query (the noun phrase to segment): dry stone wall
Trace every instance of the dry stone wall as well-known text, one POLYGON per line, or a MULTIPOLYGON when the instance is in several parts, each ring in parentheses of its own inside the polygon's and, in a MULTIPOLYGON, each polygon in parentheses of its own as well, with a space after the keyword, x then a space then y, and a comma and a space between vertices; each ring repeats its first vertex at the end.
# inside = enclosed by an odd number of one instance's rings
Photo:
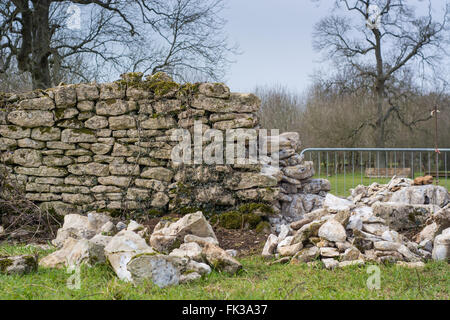
MULTIPOLYGON (((144 210, 148 213, 161 214, 168 212, 190 213, 199 210, 212 213, 230 210, 254 203, 271 205, 255 207, 270 213, 269 221, 276 225, 301 219, 304 214, 320 207, 330 186, 327 180, 310 178, 315 174, 312 162, 304 161, 297 152, 300 146, 298 133, 285 133, 275 136, 265 136, 266 130, 260 129, 256 113, 260 106, 260 100, 253 94, 230 93, 229 88, 219 83, 178 84, 165 74, 159 73, 143 80, 141 73, 124 74, 121 80, 112 83, 63 85, 50 89, 19 94, 1 94, 0 99, 0 153, 3 166, 10 172, 10 176, 23 185, 27 198, 46 208, 50 208, 61 214, 86 212, 93 210, 117 211, 128 210, 144 210), (259 157, 256 163, 248 162, 228 165, 228 143, 239 144, 235 139, 244 133, 239 129, 252 129, 259 157), (223 163, 206 164, 204 160, 195 163, 196 148, 205 149, 212 142, 207 140, 194 143, 194 127, 206 136, 207 129, 216 129, 224 139, 222 146, 223 163), (173 132, 179 129, 186 129, 188 133, 188 145, 192 150, 193 163, 177 163, 172 160, 172 151, 180 146, 180 137, 174 139, 173 132), (261 156, 261 142, 268 154, 261 156), (275 158, 279 161, 275 167, 270 160, 275 158), (227 140, 230 129, 233 137, 227 140)), ((243 142, 245 159, 249 159, 251 141, 247 140, 243 142)))
POLYGON ((209 128, 221 130, 244 128, 258 128, 258 122, 255 112, 259 109, 260 100, 252 94, 231 93, 225 85, 217 83, 205 83, 178 85, 162 72, 143 80, 141 74, 125 74, 121 80, 112 83, 64 85, 42 91, 35 91, 22 94, 3 94, 0 98, 0 151, 4 165, 25 188, 27 198, 62 213, 77 212, 95 209, 149 209, 161 212, 212 207, 219 209, 234 207, 243 202, 273 202, 279 194, 278 178, 261 174, 259 165, 183 165, 172 163, 171 150, 180 142, 171 140, 172 132, 179 128, 187 129, 192 133, 195 120, 201 121, 204 131, 209 128))

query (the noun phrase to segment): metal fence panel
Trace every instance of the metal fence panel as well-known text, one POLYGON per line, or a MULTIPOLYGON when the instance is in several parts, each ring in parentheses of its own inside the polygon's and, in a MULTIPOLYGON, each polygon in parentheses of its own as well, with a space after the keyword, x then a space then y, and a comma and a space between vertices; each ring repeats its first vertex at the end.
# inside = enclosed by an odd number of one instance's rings
POLYGON ((353 188, 360 184, 369 185, 375 182, 386 183, 394 176, 407 177, 413 179, 420 176, 428 175, 432 175, 435 183, 443 186, 449 188, 449 179, 450 173, 448 165, 448 159, 450 156, 450 149, 439 149, 437 153, 434 148, 308 148, 301 151, 301 155, 307 160, 314 161, 315 177, 329 179, 332 185, 331 192, 341 196, 349 196, 349 188, 353 188))

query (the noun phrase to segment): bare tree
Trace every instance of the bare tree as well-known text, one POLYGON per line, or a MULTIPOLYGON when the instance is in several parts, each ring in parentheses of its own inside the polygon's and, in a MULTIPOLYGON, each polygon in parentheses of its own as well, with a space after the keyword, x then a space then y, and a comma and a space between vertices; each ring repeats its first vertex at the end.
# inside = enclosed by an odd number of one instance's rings
POLYGON ((397 90, 401 85, 397 82, 406 76, 401 74, 403 70, 422 70, 422 75, 415 71, 414 76, 427 77, 440 65, 447 54, 445 50, 449 43, 448 22, 450 7, 450 3, 446 1, 441 20, 437 21, 432 12, 431 0, 428 4, 428 13, 424 16, 417 16, 410 1, 398 0, 335 0, 335 12, 344 11, 348 15, 341 15, 333 14, 324 18, 316 24, 314 34, 314 48, 325 53, 327 58, 333 60, 344 69, 351 69, 355 76, 363 80, 358 83, 368 83, 373 96, 376 113, 374 120, 368 119, 358 126, 357 131, 367 126, 373 126, 376 130, 376 136, 375 143, 377 147, 384 147, 386 139, 386 124, 392 116, 396 115, 403 125, 412 126, 419 122, 429 120, 429 111, 425 110, 421 117, 407 122, 404 110, 400 105, 407 94, 397 90), (360 19, 351 19, 351 14, 360 19))
POLYGON ((103 74, 110 75, 112 70, 118 73, 133 71, 154 72, 163 70, 175 76, 185 74, 187 70, 194 70, 208 77, 217 79, 221 77, 228 62, 228 54, 236 52, 234 47, 227 46, 227 40, 223 33, 224 21, 220 16, 224 0, 71 0, 13 0, 0 2, 0 73, 7 73, 9 68, 16 66, 20 71, 29 73, 32 80, 33 88, 46 88, 56 84, 61 78, 61 74, 70 74, 74 77, 84 80, 90 80, 94 75, 103 74))

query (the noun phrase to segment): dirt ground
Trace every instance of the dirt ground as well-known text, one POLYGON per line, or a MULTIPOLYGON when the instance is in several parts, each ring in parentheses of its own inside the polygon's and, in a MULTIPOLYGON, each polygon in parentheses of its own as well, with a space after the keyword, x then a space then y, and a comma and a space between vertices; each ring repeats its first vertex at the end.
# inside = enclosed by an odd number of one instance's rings
MULTIPOLYGON (((229 249, 233 249, 237 250, 239 256, 245 256, 257 254, 260 254, 262 250, 268 235, 264 233, 258 233, 253 230, 235 230, 227 229, 217 226, 213 226, 214 231, 218 239, 220 247, 226 250, 229 249)), ((150 233, 151 233, 156 225, 160 220, 160 218, 153 218, 146 221, 140 222, 147 227, 150 233)), ((180 215, 171 214, 163 217, 166 217, 180 218, 180 215)))

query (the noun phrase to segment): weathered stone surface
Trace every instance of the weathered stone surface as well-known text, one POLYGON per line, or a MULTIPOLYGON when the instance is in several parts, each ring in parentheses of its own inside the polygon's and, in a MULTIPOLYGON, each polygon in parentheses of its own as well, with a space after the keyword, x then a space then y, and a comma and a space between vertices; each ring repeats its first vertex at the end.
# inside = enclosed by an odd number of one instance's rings
POLYGON ((69 165, 73 163, 73 159, 69 157, 65 156, 48 156, 43 158, 42 163, 47 166, 51 167, 56 166, 65 166, 69 165))
POLYGON ((123 187, 129 186, 131 182, 131 178, 129 177, 110 176, 106 176, 104 177, 100 177, 98 178, 98 182, 103 185, 110 185, 114 186, 123 187))
POLYGON ((237 272, 242 269, 242 265, 224 250, 217 246, 212 244, 207 244, 203 247, 202 254, 207 262, 216 270, 223 271, 233 274, 237 272))
POLYGON ((135 164, 116 164, 113 163, 109 164, 109 170, 110 174, 115 175, 134 176, 138 176, 140 173, 140 169, 139 165, 135 164))
POLYGON ((230 97, 230 90, 227 86, 222 83, 201 83, 198 88, 199 93, 200 93, 208 97, 219 98, 226 99, 230 97))
MULTIPOLYGON (((77 99, 79 102, 89 100, 95 100, 99 98, 99 90, 96 84, 77 84, 76 89, 77 99)), ((78 103, 78 107, 79 105, 81 103, 78 103)))
POLYGON ((272 187, 277 185, 277 179, 274 177, 257 173, 247 172, 242 173, 237 173, 234 177, 230 179, 226 182, 226 186, 233 190, 237 190, 248 189, 254 187, 272 187))
POLYGON ((32 149, 19 149, 14 151, 13 160, 14 163, 25 167, 38 167, 42 165, 42 155, 40 151, 32 149))
POLYGON ((96 110, 96 114, 102 116, 115 116, 122 115, 132 110, 136 109, 136 103, 133 101, 129 101, 117 100, 111 99, 113 100, 101 101, 97 102, 95 109, 96 110))
POLYGON ((158 192, 153 195, 153 198, 151 202, 151 206, 158 208, 162 208, 166 206, 169 202, 170 199, 169 198, 165 193, 161 192, 158 192))
POLYGON ((434 240, 434 244, 433 248, 432 255, 433 260, 444 260, 450 261, 450 228, 443 230, 442 234, 438 235, 434 240))
POLYGON ((128 264, 133 257, 140 254, 147 253, 151 254, 155 251, 146 244, 145 240, 135 233, 127 230, 122 230, 112 238, 110 242, 106 246, 104 252, 109 262, 119 278, 126 281, 132 281, 132 275, 127 268, 128 264))
POLYGON ((0 274, 15 275, 21 275, 37 271, 38 267, 37 256, 29 255, 20 255, 18 256, 5 256, 7 257, 0 256, 0 274))
POLYGON ((396 231, 412 229, 424 224, 427 219, 431 217, 434 212, 438 211, 439 208, 434 205, 426 205, 408 204, 392 202, 377 202, 372 207, 374 215, 383 219, 385 219, 388 226, 396 231))
POLYGON ((150 238, 150 243, 153 248, 160 252, 170 252, 175 248, 179 247, 184 238, 188 234, 195 235, 201 237, 212 237, 213 239, 217 239, 213 230, 201 212, 200 211, 195 213, 186 215, 177 221, 164 226, 165 225, 157 225, 153 233, 150 238))
POLYGON ((38 97, 40 98, 26 99, 19 102, 18 106, 20 109, 31 110, 51 110, 55 108, 55 104, 53 100, 49 97, 38 97))
POLYGON ((9 125, 0 125, 0 136, 2 136, 6 138, 15 139, 19 139, 26 138, 30 137, 31 130, 28 128, 23 128, 19 126, 9 125))
POLYGON ((131 129, 136 128, 136 122, 135 117, 126 115, 122 115, 122 116, 109 117, 108 122, 109 120, 109 128, 112 130, 118 130, 131 129))
POLYGON ((179 284, 182 272, 186 268, 187 261, 176 257, 161 255, 153 255, 143 254, 133 258, 127 265, 127 271, 130 273, 131 279, 135 282, 139 283, 146 279, 151 279, 153 283, 162 288, 167 286, 179 284))
POLYGON ((33 140, 28 138, 24 138, 17 141, 18 147, 21 148, 41 149, 45 148, 46 145, 45 142, 33 140))
POLYGON ((194 242, 198 244, 203 247, 205 245, 208 243, 211 243, 215 245, 219 245, 218 240, 212 237, 200 237, 192 234, 188 234, 184 237, 184 241, 185 243, 194 242))
POLYGON ((89 214, 88 216, 84 216, 77 214, 66 214, 64 217, 64 223, 62 228, 58 229, 57 233, 57 237, 52 242, 55 246, 60 247, 64 244, 65 240, 69 238, 78 239, 90 239, 98 234, 103 224, 109 221, 109 217, 101 214, 89 214))
POLYGON ((141 177, 146 178, 169 182, 171 181, 173 177, 173 173, 171 170, 161 167, 156 167, 152 168, 144 168, 141 174, 141 177))
POLYGON ((198 262, 202 262, 203 261, 202 256, 202 247, 198 244, 195 242, 187 242, 189 243, 184 243, 180 245, 180 247, 173 250, 169 255, 172 256, 182 258, 187 258, 198 262))
POLYGON ((283 246, 278 247, 278 253, 282 256, 293 256, 303 248, 303 246, 302 242, 299 242, 294 244, 283 246))
POLYGON ((118 83, 105 83, 99 85, 100 92, 100 96, 99 98, 103 100, 114 99, 122 99, 125 97, 126 91, 125 92, 126 87, 118 83))
POLYGON ((75 175, 86 175, 103 177, 109 175, 109 165, 97 163, 90 163, 88 164, 76 164, 70 165, 67 167, 69 172, 75 175))
POLYGON ((336 242, 342 242, 346 240, 346 233, 344 227, 338 222, 336 220, 330 219, 319 228, 318 232, 318 236, 329 241, 336 242))
POLYGON ((35 110, 16 110, 9 113, 7 117, 9 122, 26 128, 45 127, 50 127, 54 125, 54 120, 53 113, 49 111, 35 110))
POLYGON ((393 202, 411 204, 436 205, 442 207, 446 204, 450 202, 450 196, 448 192, 443 186, 428 185, 422 186, 413 186, 404 188, 394 193, 390 201, 393 202))
POLYGON ((95 143, 91 145, 91 149, 90 150, 94 153, 100 155, 104 155, 110 152, 112 148, 112 146, 107 144, 101 143, 95 143))
POLYGON ((335 212, 343 210, 347 210, 352 207, 353 207, 353 203, 351 201, 334 196, 331 194, 327 194, 323 203, 324 207, 333 212, 335 212))
POLYGON ((141 127, 145 129, 168 129, 173 128, 177 125, 176 124, 175 120, 171 117, 160 117, 156 118, 150 118, 146 120, 141 122, 141 127))
POLYGON ((318 232, 321 226, 327 222, 327 220, 325 219, 321 219, 319 220, 315 220, 302 226, 294 235, 294 239, 293 239, 292 243, 296 243, 305 241, 311 237, 318 236, 318 232))
POLYGON ((76 105, 77 98, 77 94, 74 86, 70 85, 66 86, 61 86, 54 89, 55 101, 56 107, 60 108, 64 108, 71 107, 76 105))
POLYGON ((267 238, 267 239, 262 252, 262 256, 265 257, 269 257, 273 256, 277 247, 278 242, 278 238, 276 235, 272 234, 267 238))
POLYGON ((314 174, 314 169, 313 162, 309 161, 305 161, 302 165, 291 166, 283 168, 283 173, 289 177, 299 180, 301 180, 306 179, 312 177, 314 174))
POLYGON ((39 266, 46 268, 61 268, 66 265, 67 257, 72 251, 75 246, 78 242, 75 238, 67 237, 61 244, 62 248, 50 254, 43 258, 39 262, 39 266))
POLYGON ((49 177, 63 177, 67 175, 68 174, 65 168, 57 168, 44 166, 40 166, 36 168, 16 167, 15 167, 14 171, 19 174, 34 176, 49 177))
POLYGON ((259 98, 252 94, 230 93, 230 99, 225 100, 209 97, 199 96, 194 99, 192 103, 192 107, 209 111, 219 113, 238 112, 249 113, 254 112, 258 110, 261 102, 260 102, 259 98))
POLYGON ((322 261, 326 269, 333 269, 339 266, 339 262, 336 260, 332 258, 325 258, 327 259, 322 259, 322 261))
POLYGON ((91 240, 83 239, 79 240, 74 246, 71 251, 66 258, 66 262, 67 266, 86 264, 92 266, 96 264, 102 264, 106 262, 106 258, 104 253, 104 249, 107 244, 111 241, 112 237, 100 235, 95 235, 91 240))
POLYGON ((84 124, 86 128, 97 130, 97 129, 101 129, 105 128, 109 126, 109 123, 107 118, 103 116, 98 116, 96 115, 86 120, 84 124))
POLYGON ((305 263, 313 261, 317 258, 319 257, 319 248, 318 248, 315 246, 312 247, 303 249, 296 254, 294 255, 293 259, 297 260, 296 261, 305 263))
POLYGON ((97 139, 94 131, 87 129, 66 129, 62 131, 61 136, 61 141, 67 143, 73 143, 88 142, 93 143, 97 142, 97 139))
POLYGON ((14 139, 4 138, 0 138, 0 150, 8 150, 13 148, 17 146, 17 141, 14 139))

